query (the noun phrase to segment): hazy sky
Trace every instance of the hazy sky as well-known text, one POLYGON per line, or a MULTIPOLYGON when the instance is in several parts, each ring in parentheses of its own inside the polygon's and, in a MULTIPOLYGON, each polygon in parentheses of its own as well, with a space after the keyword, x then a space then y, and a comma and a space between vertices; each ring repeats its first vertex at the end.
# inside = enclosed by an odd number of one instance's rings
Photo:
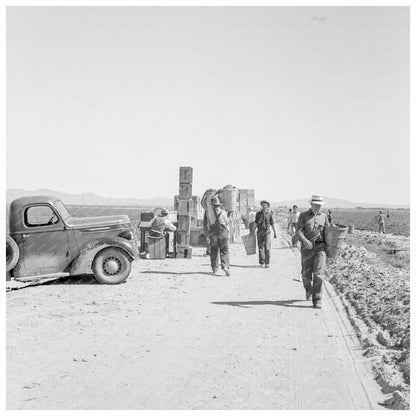
POLYGON ((232 184, 241 188, 255 188, 257 198, 266 197, 276 201, 319 194, 361 202, 408 204, 409 199, 409 10, 405 7, 154 7, 8 7, 7 12, 7 188, 48 188, 70 193, 93 192, 106 196, 133 197, 172 196, 178 192, 178 166, 192 166, 194 170, 194 194, 202 194, 206 188, 232 184))

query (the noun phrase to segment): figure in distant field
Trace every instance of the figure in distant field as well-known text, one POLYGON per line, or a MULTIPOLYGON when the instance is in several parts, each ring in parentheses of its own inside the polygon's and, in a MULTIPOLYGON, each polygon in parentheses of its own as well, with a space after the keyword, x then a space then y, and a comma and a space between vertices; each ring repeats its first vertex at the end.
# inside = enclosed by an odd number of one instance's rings
POLYGON ((313 306, 316 308, 322 308, 322 284, 325 271, 326 259, 325 228, 328 224, 327 215, 320 211, 324 202, 323 196, 313 195, 310 201, 311 207, 309 210, 301 213, 297 225, 297 235, 302 244, 301 250, 302 276, 303 283, 306 293, 306 301, 312 297, 313 306))
POLYGON ((332 212, 329 208, 328 211, 327 217, 329 225, 332 225, 332 212))
POLYGON ((270 209, 270 203, 264 199, 260 204, 262 209, 256 213, 254 231, 257 227, 257 240, 259 252, 259 262, 260 266, 264 265, 267 269, 270 264, 271 234, 271 229, 273 229, 274 234, 274 238, 277 238, 275 227, 275 223, 274 219, 273 214, 270 209))
POLYGON ((168 253, 169 245, 169 236, 168 231, 176 231, 176 227, 173 224, 168 218, 169 213, 164 207, 158 215, 152 220, 150 233, 148 234, 152 237, 166 237, 166 250, 168 253))
POLYGON ((300 214, 300 212, 298 212, 298 208, 297 205, 293 205, 292 209, 289 210, 288 232, 291 236, 292 236, 296 234, 296 227, 300 214))
POLYGON ((385 214, 381 211, 380 210, 377 219, 379 231, 379 233, 383 233, 384 234, 386 233, 385 228, 385 214))
POLYGON ((228 216, 225 210, 221 209, 221 202, 217 196, 211 197, 210 203, 213 207, 215 218, 215 222, 211 223, 208 219, 207 224, 209 230, 210 252, 211 265, 213 273, 216 274, 218 270, 218 254, 220 257, 221 267, 227 276, 230 276, 229 263, 230 263, 229 256, 229 233, 230 229, 228 216))

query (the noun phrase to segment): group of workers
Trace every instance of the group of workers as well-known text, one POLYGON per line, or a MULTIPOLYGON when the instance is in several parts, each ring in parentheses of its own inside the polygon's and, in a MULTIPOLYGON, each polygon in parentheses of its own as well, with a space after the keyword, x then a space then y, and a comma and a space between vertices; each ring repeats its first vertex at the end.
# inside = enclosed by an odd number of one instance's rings
MULTIPOLYGON (((326 248, 324 231, 326 226, 330 225, 332 213, 324 214, 321 209, 324 204, 323 196, 313 195, 310 201, 311 208, 305 212, 299 213, 296 204, 291 208, 288 225, 288 231, 296 240, 301 242, 301 252, 302 278, 307 300, 312 299, 314 308, 321 308, 322 290, 322 283, 325 271, 326 255, 326 248)), ((218 195, 214 195, 209 201, 214 213, 214 220, 204 222, 208 232, 209 251, 212 271, 216 275, 220 266, 226 276, 230 276, 229 237, 230 229, 230 223, 227 213, 223 208, 218 195)), ((269 268, 272 232, 274 238, 277 238, 274 215, 270 207, 270 202, 263 199, 260 203, 262 209, 257 211, 253 208, 249 209, 248 218, 250 234, 257 232, 257 242, 259 254, 259 267, 269 268)), ((152 222, 150 235, 163 237, 165 230, 176 231, 176 228, 168 218, 168 211, 164 208, 152 222)))

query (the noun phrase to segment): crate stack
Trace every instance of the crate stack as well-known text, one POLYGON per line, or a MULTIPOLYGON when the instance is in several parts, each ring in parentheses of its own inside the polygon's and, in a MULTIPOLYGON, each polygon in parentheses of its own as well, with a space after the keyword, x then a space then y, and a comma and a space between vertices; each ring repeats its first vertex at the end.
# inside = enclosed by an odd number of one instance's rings
POLYGON ((179 195, 177 201, 178 222, 177 241, 177 258, 192 258, 192 248, 190 245, 191 223, 191 215, 193 211, 192 189, 193 171, 192 167, 180 167, 179 172, 179 195))

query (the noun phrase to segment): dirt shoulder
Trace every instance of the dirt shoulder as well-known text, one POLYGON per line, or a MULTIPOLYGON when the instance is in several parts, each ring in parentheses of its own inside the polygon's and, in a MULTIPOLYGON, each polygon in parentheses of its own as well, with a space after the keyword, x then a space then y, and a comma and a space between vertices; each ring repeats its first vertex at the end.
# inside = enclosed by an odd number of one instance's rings
POLYGON ((282 232, 273 242, 271 269, 259 268, 256 256, 245 256, 243 244, 233 244, 231 251, 231 277, 210 275, 209 259, 198 248, 193 260, 140 260, 134 264, 132 274, 125 284, 114 286, 99 285, 89 278, 73 279, 7 292, 7 409, 355 409, 378 409, 388 396, 383 394, 374 380, 358 341, 336 294, 329 288, 324 297, 322 310, 314 310, 310 301, 306 301, 300 278, 299 252, 288 247, 282 232))

